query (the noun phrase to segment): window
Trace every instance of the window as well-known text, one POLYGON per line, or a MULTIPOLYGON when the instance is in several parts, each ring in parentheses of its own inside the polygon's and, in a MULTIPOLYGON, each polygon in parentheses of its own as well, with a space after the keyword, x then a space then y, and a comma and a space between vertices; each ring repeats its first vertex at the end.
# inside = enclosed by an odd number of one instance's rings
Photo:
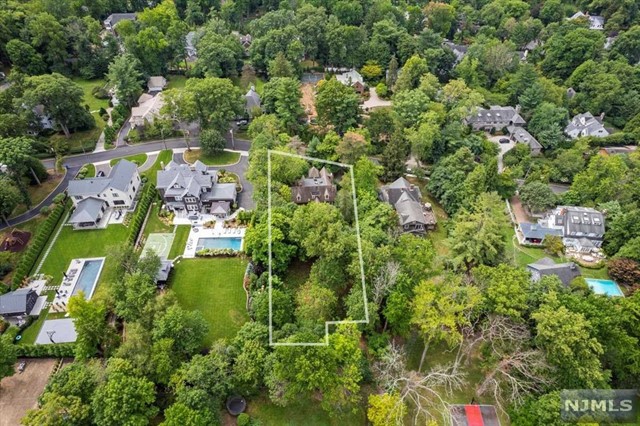
POLYGON ((173 198, 177 201, 182 201, 182 197, 180 196, 176 196, 173 198))
POLYGON ((115 200, 114 203, 114 205, 123 205, 125 204, 124 200, 115 200))
POLYGON ((82 197, 80 196, 75 196, 73 197, 77 200, 82 200, 82 197))
POLYGON ((114 198, 118 198, 119 196, 119 194, 114 192, 113 191, 112 195, 114 198))

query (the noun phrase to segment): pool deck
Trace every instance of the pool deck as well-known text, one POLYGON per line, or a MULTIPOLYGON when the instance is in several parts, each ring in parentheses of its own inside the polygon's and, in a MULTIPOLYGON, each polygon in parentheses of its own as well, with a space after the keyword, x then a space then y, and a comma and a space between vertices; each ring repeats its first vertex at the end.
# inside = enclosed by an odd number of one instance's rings
POLYGON ((197 244, 199 238, 239 238, 243 240, 246 228, 224 228, 223 220, 216 220, 214 228, 206 228, 202 226, 196 226, 191 228, 183 256, 183 258, 196 258, 197 244))
MULTIPOLYGON (((50 304, 50 312, 53 313, 66 312, 69 299, 72 296, 79 279, 81 273, 85 263, 88 261, 103 260, 96 278, 96 282, 98 280, 105 262, 106 257, 99 257, 97 258, 91 258, 73 259, 70 264, 66 272, 66 278, 64 278, 61 284, 57 289, 54 299, 50 304)), ((95 291, 96 283, 94 283, 90 295, 85 295, 89 300, 95 291)))
POLYGON ((611 280, 607 280, 590 278, 586 278, 585 280, 590 288, 595 292, 593 293, 613 297, 624 297, 624 293, 620 287, 615 281, 611 280))

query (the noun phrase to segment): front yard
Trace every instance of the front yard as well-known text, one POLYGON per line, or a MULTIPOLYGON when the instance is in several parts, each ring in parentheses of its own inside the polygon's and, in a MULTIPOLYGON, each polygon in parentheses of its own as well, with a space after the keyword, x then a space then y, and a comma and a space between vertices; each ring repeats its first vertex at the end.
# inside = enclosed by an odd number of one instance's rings
POLYGON ((162 166, 165 165, 165 166, 173 159, 173 154, 172 150, 162 150, 158 155, 154 164, 151 168, 142 173, 142 175, 147 177, 149 182, 153 183, 155 185, 157 182, 157 171, 161 170, 162 166))
POLYGON ((184 152, 184 157, 185 161, 192 164, 198 160, 207 165, 215 166, 228 165, 234 164, 238 162, 240 158, 240 153, 225 150, 219 154, 215 155, 209 155, 205 154, 199 149, 192 149, 194 150, 184 152))
MULTIPOLYGON (((60 173, 50 173, 48 178, 39 185, 28 185, 27 190, 31 203, 32 208, 36 206, 44 200, 58 185, 64 177, 64 174, 60 173)), ((19 204, 9 218, 15 217, 28 211, 29 209, 25 204, 19 204)))
POLYGON ((235 257, 229 258, 183 259, 176 263, 170 279, 170 286, 177 296, 179 302, 183 308, 191 310, 199 310, 207 321, 210 328, 204 343, 207 348, 216 340, 222 338, 232 339, 243 324, 249 320, 246 308, 246 294, 243 288, 243 278, 248 261, 235 257))
POLYGON ((116 165, 120 160, 124 159, 130 161, 134 163, 139 167, 147 161, 147 154, 143 153, 139 153, 141 154, 137 154, 122 158, 118 158, 110 160, 110 166, 112 167, 116 165))

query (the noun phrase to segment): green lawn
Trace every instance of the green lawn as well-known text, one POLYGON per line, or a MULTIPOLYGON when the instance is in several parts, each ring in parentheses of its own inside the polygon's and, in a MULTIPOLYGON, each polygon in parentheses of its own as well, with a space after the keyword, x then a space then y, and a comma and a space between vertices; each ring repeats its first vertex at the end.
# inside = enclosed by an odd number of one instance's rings
POLYGON ((88 163, 90 164, 86 164, 82 167, 87 169, 87 173, 85 174, 85 178, 88 178, 95 177, 96 173, 96 169, 94 164, 92 163, 88 163))
POLYGON ((73 81, 83 89, 84 93, 84 101, 89 107, 90 111, 97 111, 101 108, 108 108, 109 99, 98 99, 92 94, 92 90, 96 87, 105 87, 105 81, 101 79, 93 80, 87 80, 79 78, 73 78, 73 81))
POLYGON ((184 88, 186 83, 187 77, 183 75, 169 75, 168 78, 168 82, 167 86, 164 90, 173 89, 182 89, 184 88))
POLYGON ((167 225, 159 219, 158 213, 160 209, 160 203, 157 202, 152 205, 151 210, 144 231, 144 236, 147 237, 151 233, 171 233, 173 230, 173 226, 167 225))
POLYGON ((300 399, 285 407, 281 407, 274 404, 266 397, 261 396, 253 399, 249 398, 247 406, 247 411, 250 416, 260 421, 264 425, 293 426, 340 426, 344 425, 355 426, 367 424, 366 419, 365 403, 366 399, 363 396, 363 403, 360 410, 355 414, 350 413, 340 418, 331 418, 321 407, 319 401, 304 399, 300 399))
POLYGON ((184 157, 187 162, 192 163, 199 160, 205 164, 214 166, 227 165, 234 164, 238 162, 240 158, 240 153, 226 150, 219 154, 215 155, 209 155, 205 154, 199 149, 194 149, 184 153, 184 157))
POLYGON ((249 319, 246 309, 246 295, 242 285, 247 261, 236 257, 228 258, 184 259, 176 263, 170 280, 170 284, 182 307, 191 310, 199 310, 203 315, 209 324, 210 328, 204 343, 208 348, 215 339, 225 338, 232 339, 240 328, 249 319))
POLYGON ((122 158, 118 158, 110 160, 110 166, 115 166, 121 159, 125 159, 134 163, 138 166, 140 166, 146 162, 147 160, 147 154, 143 153, 139 153, 141 154, 137 154, 122 158))
POLYGON ((172 150, 164 150, 159 153, 153 166, 149 169, 142 173, 142 175, 147 177, 149 182, 151 182, 155 185, 157 181, 157 173, 161 168, 162 164, 166 165, 172 160, 173 154, 172 150))
POLYGON ((174 240, 170 251, 168 257, 170 259, 174 259, 178 256, 183 254, 185 249, 186 244, 190 231, 191 226, 187 225, 178 225, 176 229, 174 240))

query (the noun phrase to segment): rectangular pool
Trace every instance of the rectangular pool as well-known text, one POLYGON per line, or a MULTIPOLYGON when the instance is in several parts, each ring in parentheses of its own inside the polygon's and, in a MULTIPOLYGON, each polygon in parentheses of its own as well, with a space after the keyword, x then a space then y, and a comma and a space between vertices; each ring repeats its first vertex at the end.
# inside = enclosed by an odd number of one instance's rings
POLYGON ((77 281, 72 293, 72 295, 75 295, 83 290, 86 300, 89 300, 93 294, 105 259, 93 259, 85 261, 81 270, 77 281))
POLYGON ((197 251, 203 249, 231 249, 236 251, 240 251, 242 246, 242 238, 220 237, 222 238, 199 238, 197 244, 197 251))
POLYGON ((609 280, 587 278, 585 280, 589 286, 596 294, 600 294, 610 296, 618 296, 623 297, 624 295, 615 281, 609 280))

